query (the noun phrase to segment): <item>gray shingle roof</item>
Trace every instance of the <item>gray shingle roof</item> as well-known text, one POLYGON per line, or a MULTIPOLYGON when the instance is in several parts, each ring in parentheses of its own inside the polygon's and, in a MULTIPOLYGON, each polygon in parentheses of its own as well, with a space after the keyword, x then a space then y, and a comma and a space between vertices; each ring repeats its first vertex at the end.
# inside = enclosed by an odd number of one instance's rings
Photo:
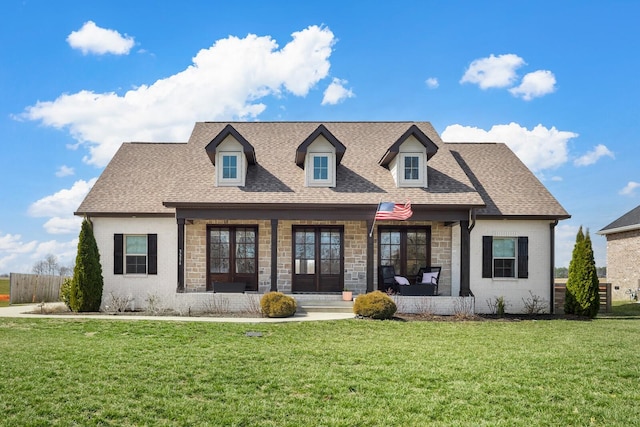
POLYGON ((603 235, 635 229, 640 228, 640 205, 625 214, 600 230, 597 234, 603 234, 603 235))
POLYGON ((512 151, 504 143, 447 143, 446 145, 453 154, 469 177, 485 202, 486 207, 476 210, 477 216, 513 216, 563 218, 568 218, 569 214, 551 194, 546 188, 512 151))
POLYGON ((266 204, 277 203, 375 205, 382 200, 402 202, 408 199, 415 205, 460 207, 483 207, 481 212, 487 215, 537 215, 567 217, 567 213, 534 176, 504 144, 444 144, 429 122, 232 122, 232 126, 255 148, 256 164, 249 166, 245 187, 215 187, 215 167, 204 149, 230 122, 198 122, 187 143, 125 143, 117 152, 79 208, 77 213, 98 214, 144 214, 170 214, 175 211, 162 205, 196 204, 266 204), (440 148, 428 163, 428 188, 397 188, 390 172, 377 163, 394 142, 414 123, 440 148), (295 164, 296 149, 322 123, 347 149, 338 168, 335 188, 304 187, 304 170, 295 164))

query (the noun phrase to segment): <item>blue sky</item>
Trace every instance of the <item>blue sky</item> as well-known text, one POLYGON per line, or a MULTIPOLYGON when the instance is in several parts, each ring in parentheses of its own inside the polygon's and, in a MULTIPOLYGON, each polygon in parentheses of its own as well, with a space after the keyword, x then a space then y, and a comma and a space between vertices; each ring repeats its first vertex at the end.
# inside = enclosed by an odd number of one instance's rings
POLYGON ((505 141, 573 216, 557 226, 557 266, 567 266, 579 225, 591 229, 597 266, 606 265, 606 240, 594 233, 640 203, 640 86, 637 82, 640 1, 585 2, 581 1, 369 1, 279 2, 143 1, 7 1, 0 6, 0 171, 0 273, 27 272, 49 253, 56 255, 63 266, 73 264, 80 221, 71 215, 122 141, 186 141, 196 120, 368 121, 397 120, 430 121, 446 141, 505 141))

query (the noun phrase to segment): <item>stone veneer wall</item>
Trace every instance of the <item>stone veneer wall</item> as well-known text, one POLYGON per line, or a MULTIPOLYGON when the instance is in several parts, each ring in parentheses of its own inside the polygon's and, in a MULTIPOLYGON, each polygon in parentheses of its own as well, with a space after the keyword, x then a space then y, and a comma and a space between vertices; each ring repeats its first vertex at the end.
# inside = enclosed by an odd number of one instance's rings
POLYGON ((625 294, 629 289, 634 290, 640 288, 640 230, 629 231, 607 235, 607 281, 611 283, 612 289, 612 299, 617 300, 629 299, 629 294, 625 294))
MULTIPOLYGON (((369 230, 365 221, 280 221, 278 225, 278 246, 277 253, 278 291, 291 292, 292 286, 292 225, 344 225, 344 283, 346 288, 354 290, 356 294, 366 293, 366 277, 367 263, 366 250, 369 230)), ((187 292, 204 292, 206 288, 206 228, 207 224, 258 225, 258 248, 259 254, 258 271, 259 293, 268 292, 270 288, 271 256, 271 225, 269 220, 254 221, 238 220, 197 220, 185 226, 185 288, 187 292)), ((439 281, 441 289, 451 289, 451 269, 452 231, 451 227, 445 227, 443 223, 421 222, 411 222, 411 225, 430 225, 432 250, 431 257, 431 265, 443 267, 439 281)), ((374 289, 377 288, 378 246, 377 226, 374 232, 374 289)), ((407 222, 385 221, 383 225, 407 225, 407 222)))
POLYGON ((233 225, 258 225, 258 249, 259 253, 258 272, 258 280, 259 292, 263 293, 269 291, 270 287, 271 261, 270 247, 271 233, 270 220, 251 221, 241 220, 196 220, 191 224, 187 224, 185 228, 185 291, 190 292, 206 292, 207 261, 206 257, 207 253, 206 243, 207 239, 206 233, 207 225, 211 224, 222 225, 226 224, 233 225))

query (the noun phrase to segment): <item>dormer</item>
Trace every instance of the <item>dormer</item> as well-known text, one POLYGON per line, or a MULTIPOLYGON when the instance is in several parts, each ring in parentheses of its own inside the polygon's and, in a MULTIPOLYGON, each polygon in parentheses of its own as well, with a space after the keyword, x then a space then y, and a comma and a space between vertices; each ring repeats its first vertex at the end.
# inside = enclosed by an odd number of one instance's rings
POLYGON ((347 148, 322 124, 300 144, 296 150, 296 156, 295 161, 298 166, 304 169, 305 173, 305 187, 336 187, 336 170, 347 148))
POLYGON ((415 125, 412 125, 398 140, 391 145, 379 162, 380 165, 390 170, 397 187, 418 187, 427 188, 427 174, 428 162, 436 153, 438 149, 437 145, 415 125))
POLYGON ((247 174, 248 166, 256 163, 255 151, 252 145, 238 132, 229 123, 205 148, 207 154, 215 168, 215 186, 244 186, 247 174))

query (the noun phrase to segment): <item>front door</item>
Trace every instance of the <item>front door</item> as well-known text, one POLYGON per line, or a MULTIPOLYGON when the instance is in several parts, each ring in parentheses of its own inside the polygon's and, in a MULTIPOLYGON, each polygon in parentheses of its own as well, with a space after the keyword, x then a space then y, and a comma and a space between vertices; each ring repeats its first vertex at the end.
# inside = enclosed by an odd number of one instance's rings
POLYGON ((343 288, 343 226, 293 226, 293 264, 294 270, 292 292, 341 292, 343 288))
POLYGON ((257 291, 257 254, 258 230, 257 226, 226 226, 210 225, 207 227, 208 269, 207 291, 216 291, 216 283, 220 284, 220 288, 232 283, 244 284, 244 291, 257 291))

